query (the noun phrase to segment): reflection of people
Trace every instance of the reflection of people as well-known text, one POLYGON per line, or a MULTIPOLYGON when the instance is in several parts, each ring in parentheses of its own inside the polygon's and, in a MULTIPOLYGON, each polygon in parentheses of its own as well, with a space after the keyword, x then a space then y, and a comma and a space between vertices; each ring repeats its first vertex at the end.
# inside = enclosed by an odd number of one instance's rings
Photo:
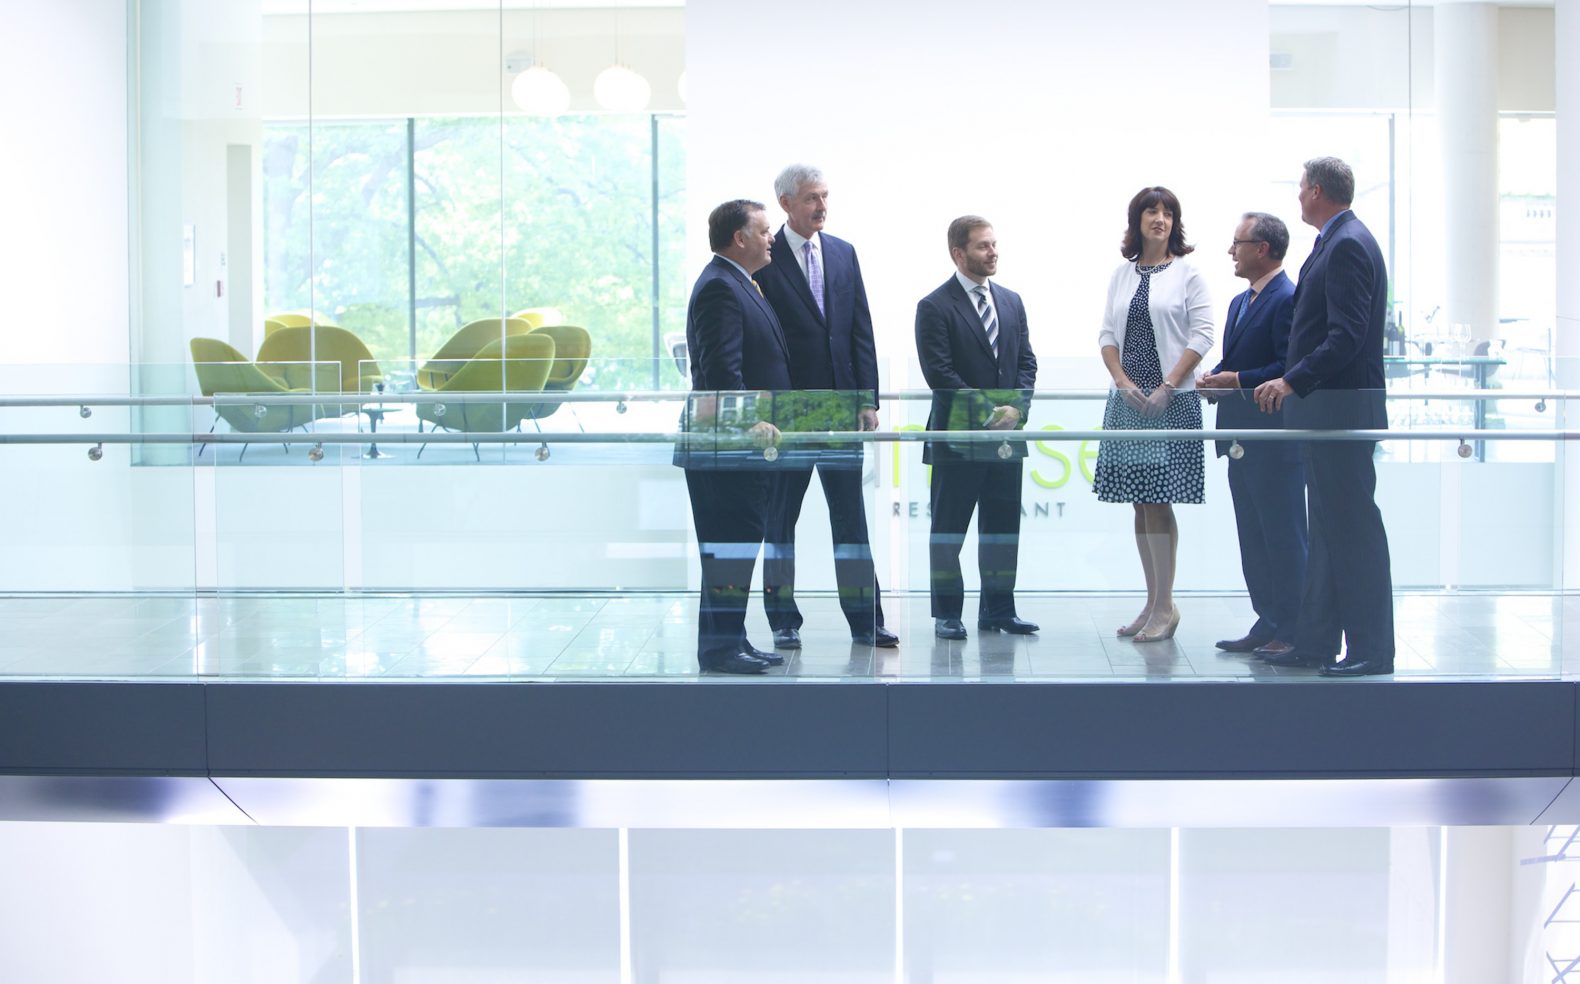
MULTIPOLYGON (((994 228, 982 217, 969 215, 952 221, 946 238, 957 273, 918 303, 915 326, 918 354, 925 379, 933 392, 928 431, 1007 430, 1024 428, 1038 366, 1030 344, 1025 312, 1019 295, 988 279, 996 272, 998 253, 994 228)), ((974 511, 978 518, 978 559, 981 584, 977 624, 980 630, 1028 634, 1040 627, 1017 616, 1014 599, 1021 511, 1023 442, 994 443, 932 440, 924 448, 924 462, 932 465, 930 554, 932 611, 938 638, 965 639, 966 631, 961 620, 965 595, 959 556, 974 511)))
MULTIPOLYGON (((709 216, 709 241, 715 256, 695 283, 688 309, 687 334, 693 393, 687 429, 700 439, 677 447, 674 463, 685 468, 701 561, 701 596, 698 626, 698 662, 703 670, 740 674, 760 673, 784 659, 755 649, 746 638, 744 621, 755 559, 763 538, 764 518, 772 472, 748 466, 764 459, 759 455, 720 453, 706 441, 706 429, 724 425, 726 405, 759 407, 772 402, 772 391, 789 389, 788 355, 779 323, 751 276, 769 261, 773 235, 761 203, 738 200, 719 205, 709 216), (743 397, 715 394, 748 390, 769 391, 743 397)), ((767 419, 751 423, 748 431, 758 444, 773 443, 779 433, 767 419)))
MULTIPOLYGON (((1211 302, 1202 276, 1184 257, 1195 249, 1186 243, 1178 198, 1165 187, 1148 187, 1137 193, 1128 205, 1128 225, 1120 251, 1127 261, 1112 274, 1100 337, 1101 355, 1114 383, 1104 412, 1103 429, 1201 429, 1201 406, 1194 391, 1194 370, 1213 342, 1211 302)), ((1180 620, 1172 597, 1179 532, 1171 504, 1204 502, 1204 453, 1200 441, 1139 441, 1105 440, 1101 444, 1093 482, 1100 501, 1134 503, 1134 533, 1147 587, 1147 602, 1134 621, 1118 629, 1118 635, 1141 643, 1171 639, 1180 620)))
MULTIPOLYGON (((872 322, 857 256, 850 244, 822 232, 827 210, 828 188, 819 169, 792 164, 775 181, 776 198, 786 214, 786 223, 776 236, 772 260, 756 275, 764 294, 778 316, 789 350, 791 380, 795 389, 832 391, 829 406, 849 406, 850 418, 827 421, 836 430, 877 430, 878 378, 872 322)), ((829 512, 839 600, 855 642, 883 647, 897 646, 899 638, 884 628, 861 488, 861 447, 824 452, 814 460, 829 512)), ((764 565, 764 604, 777 648, 800 648, 803 617, 795 601, 795 528, 812 474, 813 461, 802 467, 787 467, 776 472, 768 508, 764 565)))
MULTIPOLYGON (((1236 518, 1241 565, 1256 620, 1243 637, 1217 642, 1219 649, 1263 657, 1291 650, 1306 567, 1307 533, 1304 472, 1298 443, 1286 441, 1245 441, 1239 457, 1229 456, 1227 472, 1236 518)), ((1294 286, 1280 266, 1289 244, 1289 232, 1281 220, 1264 212, 1245 213, 1234 233, 1229 251, 1236 276, 1248 280, 1251 287, 1231 301, 1219 365, 1196 381, 1199 393, 1217 399, 1217 427, 1228 430, 1277 427, 1277 420, 1259 412, 1251 397, 1256 386, 1283 375, 1293 307, 1294 286)), ((1217 441, 1217 455, 1229 454, 1230 441, 1217 441)))
MULTIPOLYGON (((1324 157, 1307 161, 1298 188, 1303 222, 1320 230, 1296 287, 1286 373, 1256 387, 1255 400, 1267 412, 1284 411, 1285 424, 1293 428, 1385 429, 1387 425, 1384 399, 1383 341, 1388 291, 1386 266, 1375 238, 1353 212, 1354 178, 1350 167, 1338 158, 1324 157)), ((1324 675, 1350 677, 1392 673, 1395 650, 1390 559, 1385 527, 1375 501, 1374 440, 1306 441, 1305 450, 1310 530, 1310 553, 1293 651, 1265 660, 1280 666, 1320 666, 1324 675), (1331 666, 1343 645, 1347 658, 1331 666)))

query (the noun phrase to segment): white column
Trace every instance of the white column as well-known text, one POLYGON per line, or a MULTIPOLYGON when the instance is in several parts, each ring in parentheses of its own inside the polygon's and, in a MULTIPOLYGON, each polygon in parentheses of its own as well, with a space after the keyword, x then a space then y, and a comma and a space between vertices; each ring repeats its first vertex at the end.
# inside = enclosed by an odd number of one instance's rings
POLYGON ((1472 984, 1509 979, 1507 975, 1512 959, 1510 941, 1510 909, 1514 867, 1511 827, 1446 827, 1443 832, 1446 840, 1442 873, 1442 981, 1446 984, 1472 984))
POLYGON ((1444 247, 1446 251, 1444 313, 1441 321, 1447 325, 1468 324, 1476 340, 1497 337, 1499 220, 1497 155, 1498 149, 1498 9, 1493 3, 1439 3, 1434 9, 1434 77, 1443 174, 1444 247))
POLYGON ((1580 278, 1574 275, 1580 268, 1580 188, 1580 62, 1580 0, 1555 0, 1555 65, 1557 132, 1557 239, 1556 250, 1557 288, 1554 354, 1559 360, 1559 382, 1566 387, 1580 387, 1580 278))
MULTIPOLYGON (((1580 0, 1555 0, 1555 87, 1557 124, 1556 313, 1553 342, 1557 383, 1566 388, 1580 387, 1580 277, 1575 276, 1580 264, 1580 170, 1580 63, 1580 0)), ((1580 584, 1580 516, 1561 515, 1558 524, 1563 531, 1562 582, 1566 588, 1580 584)), ((1568 503, 1580 489, 1580 447, 1560 447, 1561 482, 1555 502, 1568 503)), ((1572 429, 1580 419, 1580 400, 1566 407, 1565 425, 1572 429)))

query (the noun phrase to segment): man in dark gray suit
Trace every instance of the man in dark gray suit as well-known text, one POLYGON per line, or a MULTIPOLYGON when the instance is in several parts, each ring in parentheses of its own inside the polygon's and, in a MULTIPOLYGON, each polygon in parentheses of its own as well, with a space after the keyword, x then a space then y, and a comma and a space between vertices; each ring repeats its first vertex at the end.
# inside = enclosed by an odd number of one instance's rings
MULTIPOLYGON (((1378 242, 1353 212, 1354 176, 1348 165, 1335 157, 1308 160, 1298 187, 1303 221, 1321 231, 1297 281, 1286 373, 1257 387, 1255 399, 1264 412, 1283 412, 1291 429, 1385 429, 1383 350, 1388 276, 1378 242)), ((1310 554, 1293 651, 1264 660, 1271 665, 1320 667, 1324 676, 1353 677, 1393 673, 1395 650, 1390 556, 1385 528, 1375 501, 1375 440, 1307 441, 1305 452, 1308 492, 1310 554), (1344 662, 1332 663, 1343 647, 1344 662)))
MULTIPOLYGON (((941 432, 979 430, 1006 431, 1025 428, 1038 366, 1030 344, 1025 310, 1018 294, 989 279, 997 268, 997 239, 992 225, 981 216, 965 215, 950 223, 947 245, 957 273, 918 303, 914 330, 923 374, 934 395, 927 430, 941 432)), ((974 511, 978 516, 980 593, 978 628, 1027 635, 1040 627, 1017 616, 1014 599, 1021 513, 1023 442, 928 441, 924 448, 924 462, 932 465, 930 558, 932 614, 938 639, 966 639, 962 618, 964 590, 959 555, 974 511)))
POLYGON ((685 469, 701 562, 701 595, 698 626, 698 662, 703 671, 755 675, 785 660, 749 644, 744 625, 755 559, 763 541, 765 513, 772 476, 760 447, 777 442, 779 430, 772 422, 774 394, 790 389, 787 348, 777 319, 752 276, 768 264, 773 236, 761 203, 737 199, 718 206, 709 216, 709 240, 714 256, 695 283, 688 308, 687 338, 693 390, 683 423, 686 439, 677 444, 673 463, 685 469))

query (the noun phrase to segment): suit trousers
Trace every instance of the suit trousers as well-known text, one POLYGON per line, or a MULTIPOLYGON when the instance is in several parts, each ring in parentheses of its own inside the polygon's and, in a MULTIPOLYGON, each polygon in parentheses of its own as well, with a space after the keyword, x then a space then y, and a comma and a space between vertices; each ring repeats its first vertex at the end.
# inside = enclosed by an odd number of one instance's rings
POLYGON ((765 471, 685 468, 701 563, 701 585, 698 627, 698 661, 706 669, 712 662, 743 651, 746 645, 745 619, 755 561, 762 542, 771 475, 765 471))
POLYGON ((1305 443, 1310 529, 1310 555, 1294 645, 1313 656, 1336 656, 1344 643, 1347 658, 1392 662, 1395 652, 1392 587, 1388 539, 1375 498, 1376 474, 1373 458, 1375 441, 1326 441, 1305 443))
POLYGON ((1260 639, 1293 641, 1308 561, 1308 532, 1305 493, 1305 468, 1302 460, 1260 453, 1273 448, 1265 442, 1246 442, 1260 444, 1264 447, 1247 447, 1243 459, 1229 459, 1227 473, 1235 513, 1243 575, 1257 620, 1247 635, 1260 639))
POLYGON ((1007 618, 1016 616, 1014 598, 1021 517, 1022 463, 1019 459, 1008 463, 962 462, 935 463, 932 470, 930 555, 932 616, 936 618, 962 618, 964 591, 960 555, 973 512, 978 514, 978 562, 981 585, 978 618, 1007 618))
MULTIPOLYGON (((870 633, 883 622, 861 487, 861 461, 817 462, 816 466, 826 502, 832 531, 835 576, 840 604, 852 633, 870 633)), ((774 475, 766 520, 763 600, 769 623, 776 630, 801 627, 804 621, 795 599, 795 530, 812 474, 812 468, 783 470, 774 475)))

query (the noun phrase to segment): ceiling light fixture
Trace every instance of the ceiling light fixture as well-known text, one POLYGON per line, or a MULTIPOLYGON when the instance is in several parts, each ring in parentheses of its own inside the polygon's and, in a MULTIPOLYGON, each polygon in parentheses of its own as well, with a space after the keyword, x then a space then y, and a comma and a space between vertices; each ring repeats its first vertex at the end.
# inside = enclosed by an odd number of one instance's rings
POLYGON ((623 38, 621 26, 621 8, 615 7, 615 26, 616 56, 615 63, 601 72, 594 81, 594 99, 605 109, 616 112, 639 112, 646 109, 651 99, 651 86, 645 78, 625 64, 623 57, 623 38))

